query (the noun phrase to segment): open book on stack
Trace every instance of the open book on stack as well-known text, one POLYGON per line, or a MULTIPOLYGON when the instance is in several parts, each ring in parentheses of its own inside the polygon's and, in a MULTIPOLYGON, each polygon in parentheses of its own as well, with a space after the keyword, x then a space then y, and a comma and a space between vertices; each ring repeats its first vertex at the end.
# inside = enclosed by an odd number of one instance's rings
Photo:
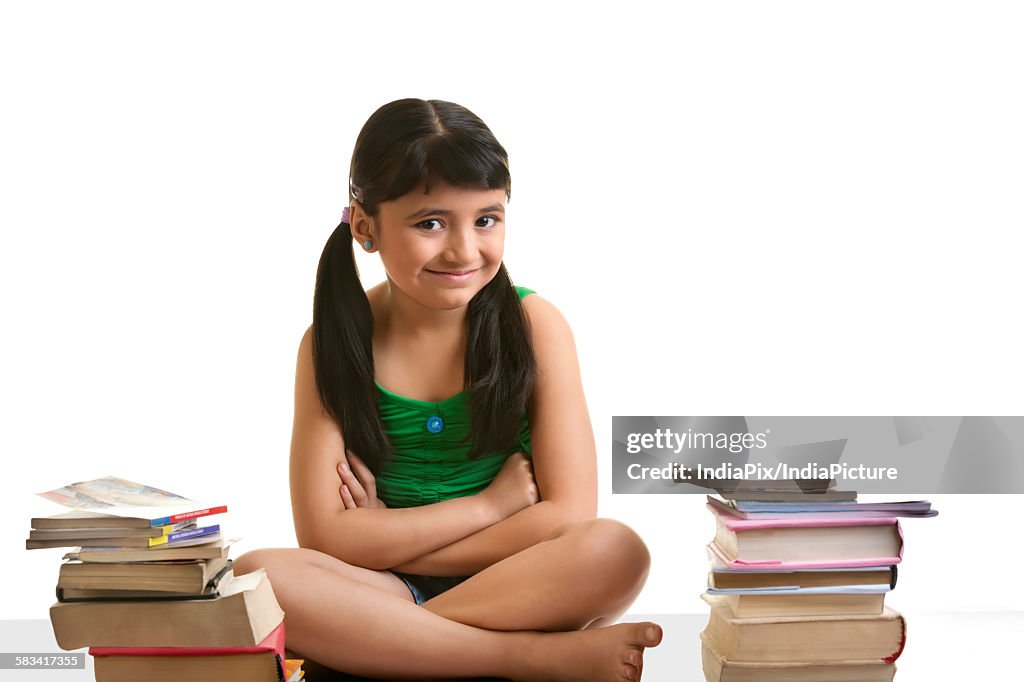
MULTIPOLYGON (((160 551, 187 546, 212 543, 221 539, 220 526, 216 523, 206 523, 208 517, 226 513, 226 505, 201 503, 172 493, 112 476, 76 483, 38 494, 43 498, 71 508, 71 511, 51 516, 32 518, 29 536, 26 542, 26 549, 40 549, 60 547, 94 547, 160 551)), ((159 557, 155 554, 149 558, 155 560, 159 557)))
MULTIPOLYGON (((219 523, 209 523, 207 518, 226 513, 226 505, 201 503, 163 490, 113 477, 67 485, 39 496, 72 508, 70 512, 33 518, 27 548, 73 547, 62 559, 56 589, 58 599, 49 612, 58 645, 67 650, 89 647, 96 660, 96 680, 103 682, 126 679, 197 679, 210 676, 222 680, 283 679, 283 615, 264 572, 234 577, 228 552, 234 539, 223 539, 219 523)), ((291 666, 299 679, 302 668, 291 666)))
POLYGON ((896 586, 897 566, 902 560, 905 543, 899 516, 935 516, 928 501, 857 503, 855 493, 830 495, 771 490, 762 495, 748 488, 737 497, 727 493, 708 497, 707 508, 715 520, 715 536, 707 549, 711 567, 705 599, 711 607, 710 623, 701 635, 702 658, 706 679, 715 682, 743 682, 761 680, 799 682, 892 681, 905 643, 906 624, 903 616, 884 603, 886 595, 896 586))

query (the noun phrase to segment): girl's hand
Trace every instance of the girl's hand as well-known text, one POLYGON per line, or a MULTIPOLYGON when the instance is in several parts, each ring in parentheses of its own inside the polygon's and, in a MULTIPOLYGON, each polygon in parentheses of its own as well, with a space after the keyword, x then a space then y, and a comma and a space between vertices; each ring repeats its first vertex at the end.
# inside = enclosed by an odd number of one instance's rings
POLYGON ((496 512, 502 520, 539 501, 539 491, 533 473, 532 464, 522 452, 517 452, 508 458, 500 472, 484 491, 480 494, 496 512))
POLYGON ((338 490, 346 510, 358 508, 386 508, 385 504, 377 497, 375 478, 369 469, 355 453, 350 450, 345 450, 345 456, 338 465, 337 470, 342 483, 338 490))

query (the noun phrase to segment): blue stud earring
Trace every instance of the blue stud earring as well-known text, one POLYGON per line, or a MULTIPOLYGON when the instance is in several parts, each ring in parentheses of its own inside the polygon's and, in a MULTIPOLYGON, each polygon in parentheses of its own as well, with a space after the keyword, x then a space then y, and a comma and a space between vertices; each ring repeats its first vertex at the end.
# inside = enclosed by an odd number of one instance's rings
POLYGON ((363 248, 367 251, 369 251, 373 246, 373 241, 371 240, 367 240, 363 242, 363 248))

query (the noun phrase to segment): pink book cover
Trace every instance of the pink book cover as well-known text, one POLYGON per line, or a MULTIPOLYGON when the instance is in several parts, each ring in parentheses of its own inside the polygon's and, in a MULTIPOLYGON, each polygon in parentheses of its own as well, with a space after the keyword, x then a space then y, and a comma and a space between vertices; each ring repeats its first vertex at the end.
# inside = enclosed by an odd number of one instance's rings
POLYGON ((891 565, 902 562, 904 538, 898 517, 837 518, 825 517, 821 515, 796 515, 803 518, 783 519, 742 519, 718 511, 708 504, 709 509, 728 529, 738 532, 756 529, 790 527, 815 527, 861 525, 895 525, 900 538, 900 552, 898 556, 888 557, 876 557, 854 560, 793 561, 763 560, 754 561, 734 560, 727 559, 715 542, 709 543, 708 548, 728 567, 734 569, 752 568, 763 569, 768 568, 795 569, 838 568, 891 565))
POLYGON ((250 647, 89 647, 89 654, 93 656, 116 656, 121 655, 144 656, 204 656, 274 652, 278 654, 280 660, 284 662, 285 654, 285 634, 283 622, 273 630, 258 645, 250 647))

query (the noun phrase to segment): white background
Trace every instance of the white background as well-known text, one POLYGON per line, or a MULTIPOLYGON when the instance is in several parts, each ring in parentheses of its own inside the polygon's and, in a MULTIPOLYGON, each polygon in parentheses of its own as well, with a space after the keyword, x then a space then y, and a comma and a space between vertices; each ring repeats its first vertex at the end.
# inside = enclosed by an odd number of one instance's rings
MULTIPOLYGON (((610 491, 611 415, 819 414, 894 415, 1021 414, 1020 275, 1024 141, 1022 10, 1013 2, 792 2, 613 4, 349 3, 4 3, 0 9, 0 320, 0 451, 3 457, 3 618, 46 618, 62 550, 22 550, 32 512, 57 513, 30 493, 111 473, 231 507, 223 525, 244 539, 232 554, 256 547, 294 545, 286 480, 295 350, 309 322, 316 263, 345 203, 348 161, 358 128, 379 104, 406 96, 447 99, 466 105, 485 120, 510 152, 513 173, 506 260, 513 277, 558 304, 574 328, 602 467, 600 513, 630 523, 648 542, 654 559, 648 585, 632 609, 639 613, 701 613, 711 519, 697 496, 613 496, 610 491)), ((1022 593, 991 587, 992 563, 1022 558, 1006 527, 1020 496, 933 496, 939 518, 906 522, 907 549, 893 605, 911 617, 932 609, 1024 609, 1022 593)), ((383 277, 372 257, 359 260, 368 285, 383 277)))

